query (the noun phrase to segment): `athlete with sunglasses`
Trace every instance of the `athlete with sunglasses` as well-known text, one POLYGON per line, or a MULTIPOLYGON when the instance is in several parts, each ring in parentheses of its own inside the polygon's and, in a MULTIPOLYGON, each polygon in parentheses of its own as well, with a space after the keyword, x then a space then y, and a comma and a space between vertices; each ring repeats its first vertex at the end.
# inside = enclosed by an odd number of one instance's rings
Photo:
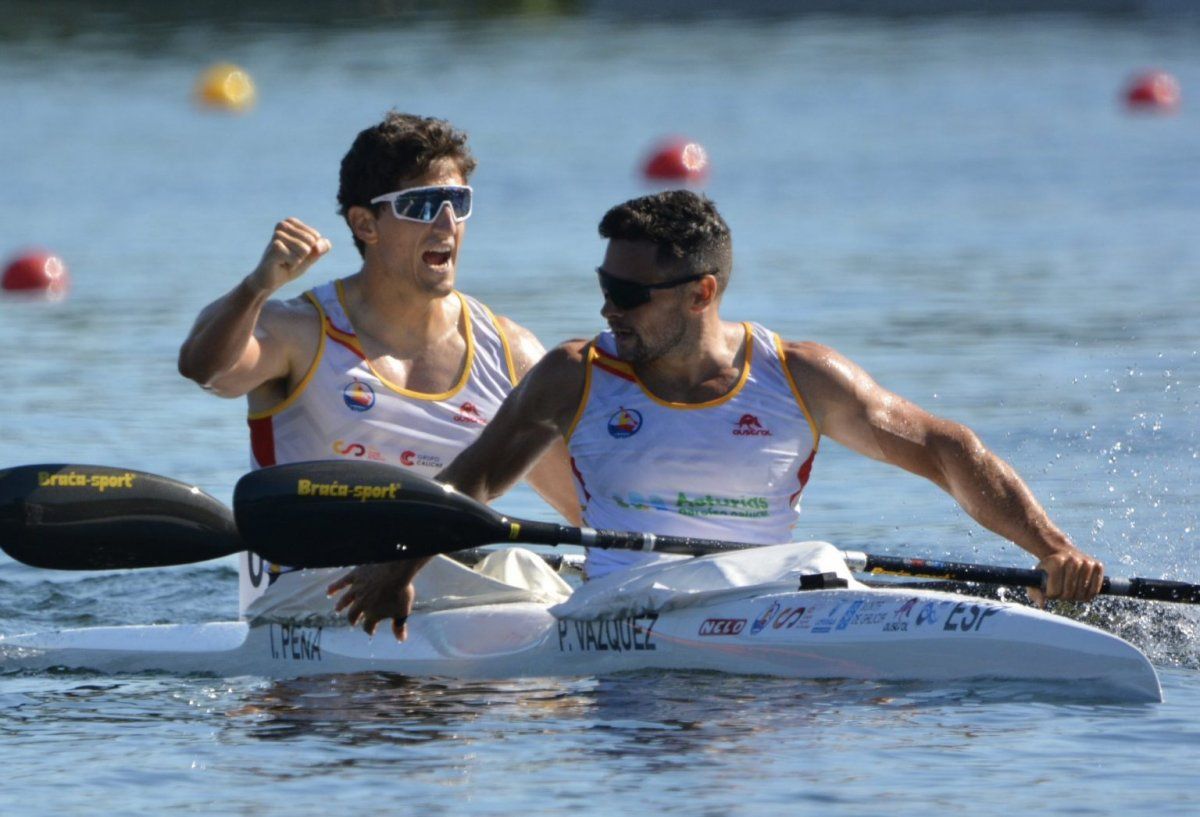
MULTIPOLYGON (((438 477, 474 498, 487 501, 504 492, 543 451, 565 439, 570 450, 577 491, 588 527, 772 544, 788 542, 822 436, 829 437, 858 452, 926 477, 951 495, 976 521, 1035 555, 1047 574, 1046 597, 1087 600, 1099 592, 1104 566, 1076 548, 1054 524, 1013 469, 985 447, 969 428, 931 414, 877 384, 863 369, 830 348, 813 343, 785 341, 758 324, 723 321, 717 312, 733 266, 730 231, 711 201, 689 192, 674 191, 632 200, 610 210, 600 224, 600 234, 609 240, 598 278, 609 331, 590 341, 569 341, 550 352, 508 398, 492 425, 438 477)), ((409 614, 411 580, 423 563, 414 560, 357 568, 329 589, 350 591, 337 605, 370 632, 379 620, 409 614)), ((590 579, 665 556, 652 553, 591 549, 584 569, 590 579)))
MULTIPOLYGON (((463 134, 444 121, 392 112, 380 123, 361 132, 342 161, 337 202, 363 261, 360 270, 285 301, 270 298, 279 288, 305 274, 330 248, 329 240, 294 217, 279 223, 257 267, 230 291, 203 310, 180 351, 179 372, 222 397, 248 396, 252 466, 343 457, 379 460, 432 475, 441 470, 487 426, 512 388, 545 352, 533 334, 456 289, 457 263, 475 193, 466 183, 476 164, 463 134)), ((568 519, 579 518, 564 445, 553 448, 529 474, 529 482, 568 519)), ((240 570, 240 606, 243 613, 288 569, 264 564, 257 556, 243 553, 240 570)), ((323 599, 327 576, 301 586, 298 571, 274 589, 295 585, 293 594, 323 599)))

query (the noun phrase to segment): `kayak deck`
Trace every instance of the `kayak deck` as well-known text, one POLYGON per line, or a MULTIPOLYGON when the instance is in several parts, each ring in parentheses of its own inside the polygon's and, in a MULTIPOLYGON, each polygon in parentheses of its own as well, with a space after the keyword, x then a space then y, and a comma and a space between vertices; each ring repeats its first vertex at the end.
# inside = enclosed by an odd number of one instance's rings
POLYGON ((0 671, 62 667, 121 673, 152 671, 280 678, 369 671, 463 678, 582 676, 646 669, 694 670, 813 679, 839 678, 890 681, 1033 681, 1056 685, 1079 684, 1092 697, 1147 701, 1162 700, 1158 676, 1145 655, 1122 639, 1085 624, 1026 607, 982 599, 911 589, 838 589, 770 593, 750 588, 727 599, 627 616, 587 619, 557 619, 542 604, 524 603, 487 605, 413 614, 406 643, 397 643, 383 624, 374 639, 350 627, 283 621, 101 627, 0 637, 0 671))

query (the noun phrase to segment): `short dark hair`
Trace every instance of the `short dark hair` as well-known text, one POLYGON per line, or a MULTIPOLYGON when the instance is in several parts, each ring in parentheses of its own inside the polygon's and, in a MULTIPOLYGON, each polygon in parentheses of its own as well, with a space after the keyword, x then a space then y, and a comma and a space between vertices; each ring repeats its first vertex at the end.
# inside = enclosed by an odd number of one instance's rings
MULTIPOLYGON (((434 163, 444 159, 452 160, 466 180, 474 170, 477 164, 468 147, 466 134, 444 120, 404 113, 392 109, 379 123, 360 132, 341 162, 338 196, 339 214, 345 218, 350 208, 356 206, 371 207, 371 199, 393 191, 400 180, 413 178, 427 173, 434 163)), ((361 254, 365 251, 362 242, 355 236, 355 244, 361 254)))
POLYGON ((677 264, 690 274, 708 272, 717 276, 718 292, 723 292, 730 277, 732 266, 732 242, 729 228, 712 201, 706 197, 686 190, 673 190, 632 199, 610 209, 600 222, 599 230, 601 237, 612 240, 645 241, 657 246, 657 259, 660 264, 677 264))

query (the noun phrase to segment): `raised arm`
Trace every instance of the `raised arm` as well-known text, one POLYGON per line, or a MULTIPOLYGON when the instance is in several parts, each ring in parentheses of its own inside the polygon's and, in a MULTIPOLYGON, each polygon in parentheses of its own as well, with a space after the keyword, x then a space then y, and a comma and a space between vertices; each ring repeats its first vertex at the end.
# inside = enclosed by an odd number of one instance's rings
POLYGON ((178 365, 180 373, 221 396, 232 397, 244 395, 270 381, 281 380, 297 368, 295 358, 309 351, 305 339, 310 335, 315 314, 309 305, 298 300, 285 303, 268 300, 277 289, 298 277, 330 249, 330 243, 316 231, 296 219, 287 219, 276 226, 273 236, 255 270, 227 293, 203 309, 180 350, 178 365))
POLYGON ((822 433, 857 452, 927 478, 949 493, 975 521, 1033 554, 1048 577, 1045 597, 1088 601, 1099 592, 1103 575, 1103 564, 1079 550, 1055 524, 1014 469, 984 445, 977 435, 965 425, 934 415, 880 386, 859 366, 828 347, 807 343, 787 343, 788 365, 822 433))

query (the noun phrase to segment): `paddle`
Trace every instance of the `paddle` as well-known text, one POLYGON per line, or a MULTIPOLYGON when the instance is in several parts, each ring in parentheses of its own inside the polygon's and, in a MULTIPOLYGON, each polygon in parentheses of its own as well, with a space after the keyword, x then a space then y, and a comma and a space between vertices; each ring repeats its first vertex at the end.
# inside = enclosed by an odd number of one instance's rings
MULTIPOLYGON (((270 561, 300 567, 333 567, 429 556, 487 544, 519 542, 549 545, 569 544, 603 548, 632 549, 698 555, 756 547, 750 544, 643 533, 583 529, 551 523, 512 519, 446 486, 397 467, 371 462, 321 461, 276 466, 244 475, 235 488, 234 505, 238 528, 251 548, 270 561)), ((984 582, 1015 587, 1040 586, 1045 578, 1042 571, 848 553, 852 570, 984 582)), ((1101 593, 1200 604, 1200 585, 1142 578, 1122 579, 1107 577, 1101 593)))
POLYGON ((57 569, 78 570, 164 566, 203 561, 245 550, 229 508, 198 488, 169 478, 133 470, 91 465, 37 464, 14 467, 0 472, 0 547, 14 559, 32 566, 57 569))

